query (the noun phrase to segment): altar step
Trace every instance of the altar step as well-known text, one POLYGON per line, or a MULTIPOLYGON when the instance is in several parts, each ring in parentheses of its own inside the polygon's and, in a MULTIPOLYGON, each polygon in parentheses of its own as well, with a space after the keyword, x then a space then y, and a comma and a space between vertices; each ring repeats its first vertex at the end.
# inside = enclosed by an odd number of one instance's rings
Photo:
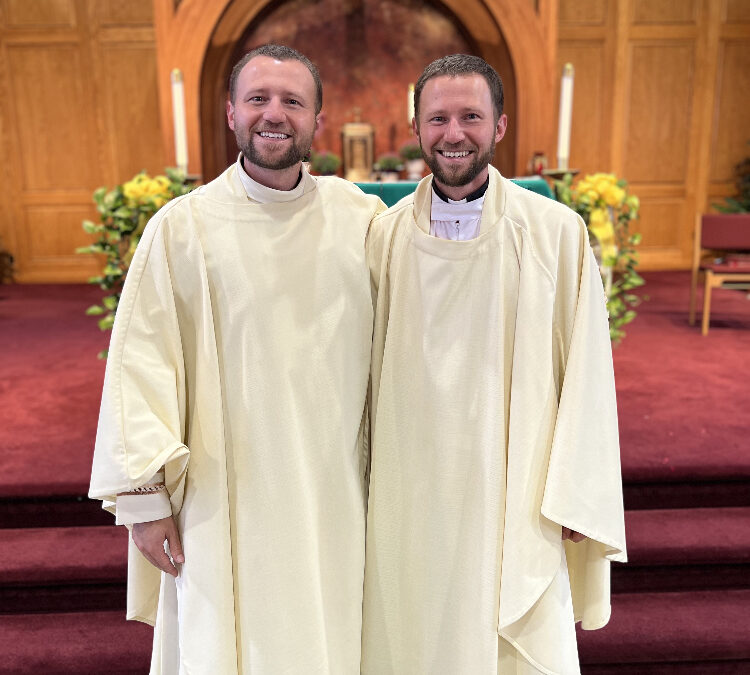
POLYGON ((750 588, 750 506, 733 507, 677 509, 657 509, 626 511, 626 534, 629 562, 625 565, 612 563, 612 593, 624 593, 705 590, 735 588, 750 588))
POLYGON ((660 675, 669 673, 719 675, 738 675, 750 673, 750 623, 747 618, 750 607, 750 589, 653 593, 627 593, 614 595, 612 620, 603 631, 578 631, 580 657, 583 675, 660 675))
POLYGON ((94 611, 90 612, 49 613, 0 615, 0 675, 87 675, 97 673, 112 675, 145 675, 149 669, 152 634, 151 627, 139 622, 125 622, 122 611, 94 611))
POLYGON ((109 526, 0 529, 0 610, 1 614, 44 612, 79 612, 95 610, 103 608, 125 610, 127 562, 127 533, 126 528, 109 526))

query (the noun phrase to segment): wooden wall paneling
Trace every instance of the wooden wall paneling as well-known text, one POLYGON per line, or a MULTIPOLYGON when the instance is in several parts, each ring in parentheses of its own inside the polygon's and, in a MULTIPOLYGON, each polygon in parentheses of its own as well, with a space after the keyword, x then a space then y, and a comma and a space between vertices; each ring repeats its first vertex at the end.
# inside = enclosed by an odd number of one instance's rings
POLYGON ((8 28, 43 28, 58 27, 75 28, 77 21, 76 4, 74 0, 4 0, 4 6, 7 24, 8 28))
POLYGON ((633 182, 685 183, 686 170, 690 148, 685 141, 689 137, 695 68, 695 44, 680 41, 671 43, 639 42, 631 45, 627 113, 627 123, 625 127, 623 173, 633 182))
MULTIPOLYGON (((586 41, 562 41, 558 50, 557 75, 561 75, 564 64, 569 62, 573 64, 575 71, 573 104, 571 130, 571 152, 569 167, 578 169, 585 174, 607 169, 609 165, 609 130, 606 122, 611 114, 611 98, 612 90, 606 54, 605 39, 586 41)), ((556 86, 555 109, 555 120, 559 114, 559 101, 560 83, 559 78, 556 86)), ((557 157, 549 157, 551 167, 557 165, 557 157)))
MULTIPOLYGON (((39 220, 38 201, 51 192, 83 193, 97 179, 99 168, 95 131, 97 124, 90 102, 92 98, 90 74, 85 50, 78 41, 45 43, 35 42, 10 44, 6 50, 10 72, 9 92, 15 125, 16 148, 14 154, 18 161, 18 170, 14 180, 18 202, 15 217, 18 279, 22 281, 70 280, 71 266, 81 276, 79 264, 74 256, 75 241, 81 241, 80 208, 66 209, 57 204, 46 208, 51 212, 60 211, 54 221, 39 220), (51 246, 57 246, 57 256, 52 255, 51 246), (40 256, 39 245, 45 243, 40 256)), ((86 206, 84 210, 89 217, 93 208, 86 206)), ((89 266, 81 260, 82 267, 89 266)))
POLYGON ((626 0, 618 2, 613 1, 611 10, 613 14, 614 25, 612 30, 614 37, 614 53, 612 75, 613 83, 611 128, 612 132, 611 159, 611 165, 612 171, 623 177, 623 163, 626 115, 627 92, 629 87, 629 45, 628 16, 629 8, 626 0))
POLYGON ((136 173, 144 169, 152 175, 163 173, 165 166, 174 164, 172 159, 166 161, 159 121, 160 117, 159 90, 157 82, 155 45, 148 42, 99 42, 96 47, 98 55, 98 79, 102 96, 101 102, 108 132, 112 182, 119 183, 129 179, 136 173))
POLYGON ((712 143, 710 180, 713 188, 716 184, 732 184, 734 180, 734 167, 741 159, 750 155, 750 113, 748 109, 748 92, 750 92, 750 30, 746 40, 721 40, 718 60, 716 93, 711 133, 712 143))
MULTIPOLYGON (((580 170, 582 174, 609 170, 611 163, 613 98, 614 93, 615 51, 615 15, 608 0, 590 0, 584 3, 562 0, 560 6, 559 34, 554 107, 554 120, 558 119, 559 112, 560 78, 564 64, 569 61, 574 65, 575 73, 571 137, 571 154, 569 166, 580 170)), ((556 156, 551 156, 552 165, 556 164, 556 156)))
MULTIPOLYGON (((12 195, 13 178, 12 174, 18 170, 17 161, 11 150, 10 99, 6 94, 8 90, 7 82, 8 78, 7 61, 5 57, 4 45, 0 42, 0 152, 6 161, 0 162, 0 249, 13 252, 17 250, 15 237, 16 233, 14 225, 18 209, 12 195)), ((4 29, 4 7, 0 4, 0 31, 4 29)))
POLYGON ((0 0, 0 58, 0 144, 12 168, 3 167, 9 177, 0 187, 0 205, 4 212, 3 241, 16 258, 18 282, 82 282, 101 268, 101 261, 74 254, 75 248, 92 241, 80 228, 83 218, 97 218, 91 194, 95 188, 124 180, 141 168, 163 169, 155 72, 154 33, 151 22, 151 0, 117 3, 110 0, 0 0))
POLYGON ((681 265, 683 253, 681 247, 681 241, 680 231, 685 220, 687 211, 684 193, 676 197, 660 196, 648 197, 641 192, 641 221, 649 227, 644 236, 644 245, 639 247, 641 263, 650 266, 654 264, 658 267, 672 267, 681 265))
POLYGON ((695 230, 696 214, 706 210, 710 163, 710 157, 713 151, 710 131, 713 114, 713 102, 715 98, 716 72, 718 54, 720 14, 722 9, 720 3, 704 0, 700 9, 699 21, 701 28, 698 39, 698 64, 694 94, 695 126, 693 130, 695 163, 688 181, 687 209, 683 223, 684 243, 687 249, 686 258, 691 257, 695 230))
POLYGON ((82 231, 81 224, 83 219, 92 217, 92 209, 87 203, 90 199, 90 194, 87 190, 84 194, 76 195, 75 203, 69 205, 58 203, 49 205, 41 204, 28 204, 24 210, 24 220, 21 224, 27 237, 26 250, 27 261, 22 280, 26 282, 47 282, 53 279, 57 282, 80 282, 95 274, 102 268, 96 259, 75 254, 75 248, 91 243, 91 237, 82 231))
POLYGON ((632 228, 644 234, 639 256, 644 269, 688 267, 690 259, 690 242, 701 118, 697 112, 700 93, 696 91, 704 55, 699 43, 699 20, 704 3, 686 10, 684 4, 659 2, 647 6, 637 0, 623 0, 617 4, 613 125, 612 170, 629 181, 632 190, 641 200, 641 220, 632 228))
POLYGON ((750 23, 750 0, 725 0, 723 8, 722 17, 723 21, 732 22, 750 23))
POLYGON ((65 44, 17 43, 8 46, 7 55, 10 73, 10 92, 20 149, 22 188, 29 191, 84 188, 95 182, 101 171, 96 161, 96 141, 90 130, 97 128, 90 93, 90 75, 85 52, 76 41, 65 44))
POLYGON ((96 21, 101 26, 145 26, 152 27, 154 18, 153 5, 153 0, 129 0, 125 3, 120 0, 95 0, 93 8, 96 14, 96 21))
POLYGON ((576 25, 603 26, 607 21, 607 17, 610 4, 608 0, 559 0, 559 24, 561 28, 570 25, 576 25))
POLYGON ((693 24, 697 21, 698 9, 698 0, 633 0, 632 5, 632 24, 657 24, 661 26, 665 24, 683 24, 688 23, 693 24))

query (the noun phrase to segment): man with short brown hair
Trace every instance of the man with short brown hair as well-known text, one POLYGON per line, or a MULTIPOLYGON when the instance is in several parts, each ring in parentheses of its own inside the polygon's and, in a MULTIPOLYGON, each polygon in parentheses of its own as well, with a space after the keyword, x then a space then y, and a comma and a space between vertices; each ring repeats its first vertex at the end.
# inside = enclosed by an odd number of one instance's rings
POLYGON ((416 86, 414 130, 433 175, 422 180, 415 191, 373 221, 368 239, 368 254, 377 301, 373 347, 371 425, 372 433, 361 673, 368 675, 521 675, 579 673, 574 622, 582 619, 584 629, 601 627, 609 618, 609 560, 626 560, 614 382, 604 293, 583 221, 565 206, 521 188, 501 176, 489 163, 507 127, 500 77, 482 58, 454 54, 429 64, 416 86))
POLYGON ((272 44, 250 52, 233 71, 227 117, 241 151, 238 161, 212 182, 163 207, 146 228, 130 268, 116 318, 108 360, 90 492, 133 530, 129 559, 128 617, 155 624, 151 674, 339 674, 359 671, 364 553, 366 447, 364 438, 373 310, 364 246, 367 228, 383 203, 338 177, 314 178, 301 166, 313 138, 322 99, 319 74, 307 58, 288 48, 272 44))

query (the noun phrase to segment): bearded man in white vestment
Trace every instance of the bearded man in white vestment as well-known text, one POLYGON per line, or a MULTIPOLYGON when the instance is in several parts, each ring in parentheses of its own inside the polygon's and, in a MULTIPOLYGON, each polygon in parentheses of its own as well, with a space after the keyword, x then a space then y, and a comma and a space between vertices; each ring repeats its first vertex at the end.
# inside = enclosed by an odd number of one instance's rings
POLYGON ((368 238, 368 257, 377 301, 373 347, 371 406, 371 451, 361 672, 370 675, 458 675, 571 674, 579 672, 574 624, 596 629, 609 621, 609 560, 625 561, 624 526, 613 371, 603 287, 582 220, 565 206, 524 189, 503 178, 489 163, 506 129, 501 78, 478 56, 452 55, 430 63, 416 84, 414 130, 432 173, 409 195, 373 221, 368 238))
POLYGON ((146 227, 132 262, 116 317, 108 359, 90 492, 131 529, 127 617, 155 624, 151 674, 347 674, 359 671, 365 534, 366 410, 373 314, 370 280, 365 254, 365 236, 373 216, 384 208, 380 201, 339 178, 312 178, 301 164, 311 145, 322 103, 322 87, 317 69, 306 57, 286 47, 267 45, 247 54, 233 70, 226 116, 242 151, 237 162, 215 180, 163 207, 146 227))

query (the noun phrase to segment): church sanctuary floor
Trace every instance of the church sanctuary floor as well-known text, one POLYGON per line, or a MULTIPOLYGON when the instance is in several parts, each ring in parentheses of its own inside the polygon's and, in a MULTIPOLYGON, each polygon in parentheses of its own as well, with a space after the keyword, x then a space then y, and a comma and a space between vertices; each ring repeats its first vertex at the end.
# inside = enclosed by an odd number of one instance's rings
MULTIPOLYGON (((613 616, 606 629, 578 633, 583 675, 718 674, 750 673, 750 447, 747 411, 750 407, 750 301, 739 291, 715 292, 709 336, 687 325, 689 275, 684 272, 646 272, 646 301, 615 354, 628 541, 630 563, 612 568, 613 616)), ((83 312, 100 297, 92 286, 10 286, 0 286, 0 603, 0 674, 146 673, 149 667, 150 627, 124 620, 126 535, 124 529, 111 527, 112 518, 86 497, 104 364, 95 358, 108 339, 83 312)))

